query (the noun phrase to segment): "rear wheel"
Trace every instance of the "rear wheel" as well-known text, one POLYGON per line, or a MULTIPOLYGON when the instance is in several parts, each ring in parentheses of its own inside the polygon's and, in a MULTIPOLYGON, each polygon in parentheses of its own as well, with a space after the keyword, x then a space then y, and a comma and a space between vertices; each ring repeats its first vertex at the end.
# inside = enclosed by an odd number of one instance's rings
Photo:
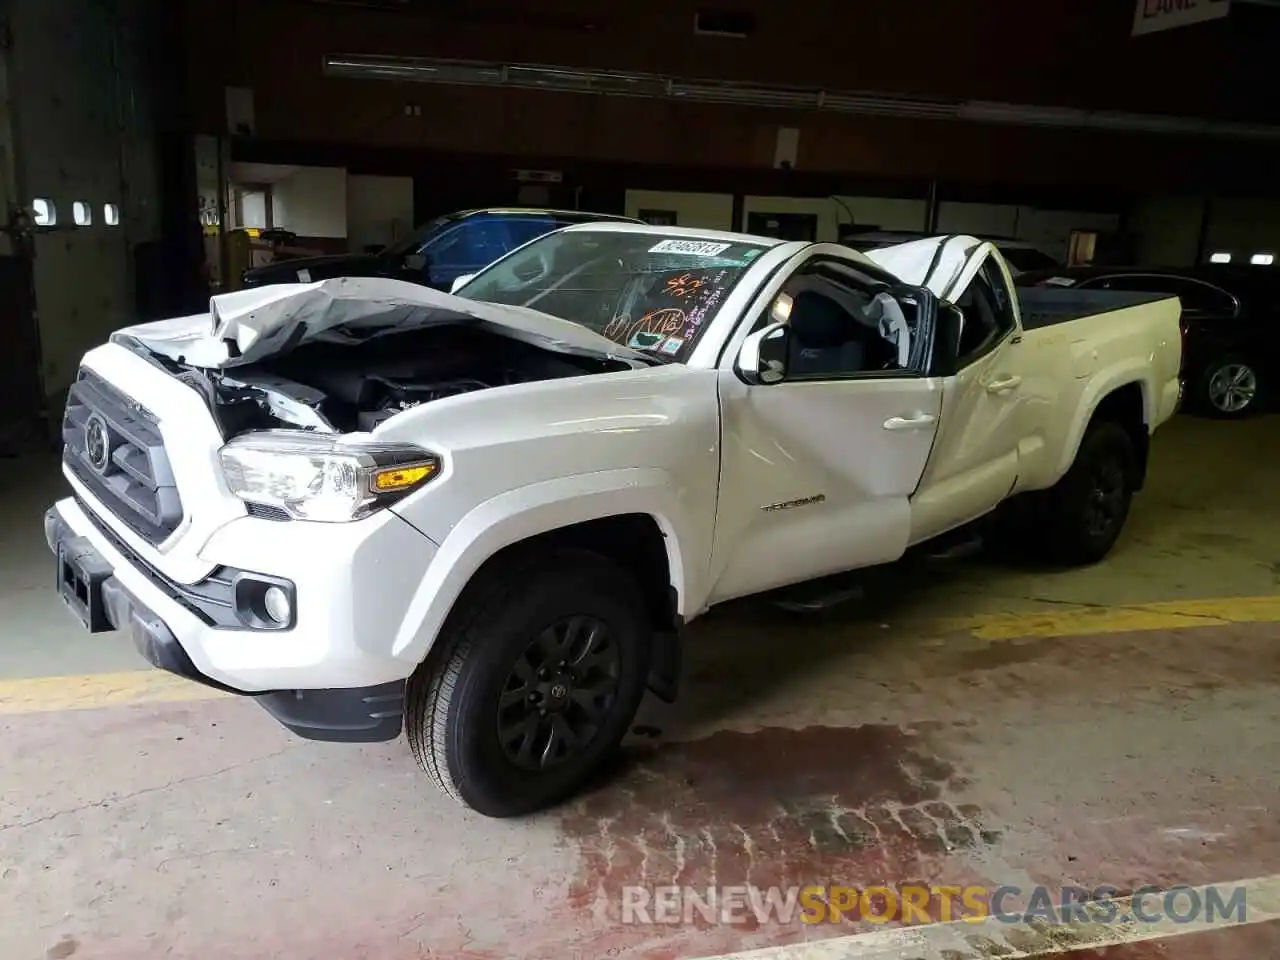
POLYGON ((1047 562, 1055 564, 1082 565, 1097 562, 1109 554, 1126 521, 1137 478, 1137 459, 1130 434, 1117 423, 1105 421, 1089 425, 1070 470, 1050 489, 1021 495, 1006 503, 983 527, 983 543, 994 556, 1013 562, 1047 562))
POLYGON ((503 566, 464 599, 437 641, 440 652, 421 666, 409 682, 406 723, 411 750, 421 767, 447 795, 487 816, 504 817, 527 814, 569 797, 587 781, 603 759, 618 746, 640 704, 648 671, 652 630, 643 600, 633 579, 604 556, 580 550, 558 550, 543 556, 503 566))
POLYGON ((1243 418, 1259 410, 1262 393, 1262 380, 1256 368, 1252 363, 1237 356, 1227 356, 1218 359, 1209 364, 1201 378, 1200 401, 1206 411, 1215 416, 1225 418, 1243 418))

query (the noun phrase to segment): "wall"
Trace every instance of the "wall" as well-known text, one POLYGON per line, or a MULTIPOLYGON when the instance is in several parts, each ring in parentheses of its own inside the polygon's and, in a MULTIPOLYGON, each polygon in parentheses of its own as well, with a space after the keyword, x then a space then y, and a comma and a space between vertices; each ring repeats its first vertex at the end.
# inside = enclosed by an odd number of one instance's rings
POLYGON ((344 238, 348 235, 347 212, 347 170, 339 168, 303 167, 289 176, 275 182, 272 187, 273 226, 295 233, 300 237, 329 238, 344 238))
POLYGON ((1137 204, 1130 219, 1131 226, 1138 239, 1138 259, 1143 264, 1170 266, 1187 266, 1196 263, 1205 202, 1201 197, 1163 197, 1146 199, 1137 204))
POLYGON ((1247 262, 1252 255, 1259 253, 1270 253, 1280 258, 1280 201, 1234 198, 1219 198, 1212 202, 1206 241, 1206 255, 1215 251, 1233 252, 1235 262, 1247 262))
POLYGON ((625 215, 639 218, 641 210, 669 210, 677 213, 677 225, 708 229, 731 231, 735 229, 733 222, 733 196, 729 194, 670 192, 646 190, 626 190, 625 215))
POLYGON ((747 217, 753 212, 812 214, 817 216, 817 241, 834 241, 838 239, 839 227, 850 223, 850 212, 856 225, 891 230, 919 230, 924 228, 927 204, 923 199, 910 199, 842 196, 838 198, 807 198, 768 196, 747 196, 744 201, 743 219, 737 228, 746 229, 747 217))
POLYGON ((264 228, 268 227, 267 208, 268 198, 265 190, 240 190, 238 194, 238 208, 239 221, 237 226, 253 228, 264 228))
POLYGON ((945 201, 939 204, 938 233, 964 233, 979 236, 1000 236, 1011 237, 1031 243, 1050 255, 1065 260, 1072 230, 1115 231, 1120 223, 1119 213, 1044 209, 1030 206, 945 201))
MULTIPOLYGON (((849 6, 846 0, 818 0, 788 5, 769 0, 735 0, 727 6, 754 14, 757 28, 747 40, 694 35, 695 0, 653 0, 644 4, 602 4, 589 0, 494 0, 483 3, 391 5, 311 5, 285 0, 191 0, 191 49, 196 73, 210 81, 206 102, 221 110, 223 84, 251 85, 264 98, 273 82, 281 89, 311 82, 325 53, 378 53, 580 66, 703 78, 769 81, 847 90, 872 90, 924 97, 959 98, 1210 115, 1230 111, 1239 118, 1280 114, 1260 84, 1237 86, 1231 78, 1246 49, 1229 22, 1212 23, 1131 39, 1133 3, 1068 0, 1003 0, 946 4, 924 0, 849 6), (1169 63, 1195 64, 1195 69, 1170 70, 1169 63)), ((1267 23, 1250 23, 1249 37, 1258 36, 1276 17, 1257 12, 1267 23)))
POLYGON ((346 182, 346 225, 348 241, 353 252, 359 252, 367 245, 379 244, 387 247, 403 237, 414 228, 414 190, 412 177, 395 177, 350 175, 346 182))

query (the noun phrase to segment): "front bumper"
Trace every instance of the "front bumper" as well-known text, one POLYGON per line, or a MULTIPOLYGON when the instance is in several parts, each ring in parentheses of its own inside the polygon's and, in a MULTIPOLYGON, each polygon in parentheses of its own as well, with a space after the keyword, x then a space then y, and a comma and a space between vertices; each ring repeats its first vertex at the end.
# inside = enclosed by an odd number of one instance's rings
POLYGON ((58 559, 59 590, 67 604, 91 632, 118 629, 128 633, 142 656, 156 667, 218 689, 252 696, 288 728, 309 739, 365 741, 393 739, 401 730, 404 680, 416 665, 397 659, 391 652, 399 623, 435 546, 406 523, 390 514, 355 534, 348 526, 280 523, 250 518, 235 523, 253 525, 207 545, 226 572, 230 555, 249 556, 272 571, 270 579, 296 588, 295 622, 288 629, 265 629, 243 624, 236 608, 236 576, 212 577, 195 585, 173 582, 135 554, 73 498, 67 498, 46 512, 46 540, 58 559), (331 550, 317 552, 317 545, 295 540, 332 532, 331 550))

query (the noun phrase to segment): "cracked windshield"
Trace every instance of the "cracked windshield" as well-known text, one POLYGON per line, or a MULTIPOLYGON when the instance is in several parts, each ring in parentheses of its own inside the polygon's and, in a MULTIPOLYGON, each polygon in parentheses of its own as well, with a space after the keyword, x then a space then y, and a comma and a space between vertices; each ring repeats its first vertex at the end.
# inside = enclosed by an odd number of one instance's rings
POLYGON ((767 245, 616 231, 568 231, 546 236, 484 272, 458 292, 470 299, 527 307, 578 323, 620 344, 660 360, 682 362, 688 358, 709 321, 751 264, 768 249, 767 245))

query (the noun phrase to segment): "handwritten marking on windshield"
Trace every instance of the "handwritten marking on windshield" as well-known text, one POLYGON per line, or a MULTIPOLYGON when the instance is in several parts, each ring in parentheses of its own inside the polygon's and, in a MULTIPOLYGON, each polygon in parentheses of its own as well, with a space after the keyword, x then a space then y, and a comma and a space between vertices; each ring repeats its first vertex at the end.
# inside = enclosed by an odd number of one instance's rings
POLYGON ((619 342, 628 343, 639 334, 649 334, 661 337, 674 333, 685 325, 686 317, 684 311, 678 308, 663 308, 649 312, 633 323, 628 315, 615 316, 606 327, 604 331, 604 336, 619 342))
POLYGON ((667 293, 679 299, 685 299, 694 294, 706 283, 704 278, 689 273, 685 273, 679 276, 668 279, 666 283, 667 293))

